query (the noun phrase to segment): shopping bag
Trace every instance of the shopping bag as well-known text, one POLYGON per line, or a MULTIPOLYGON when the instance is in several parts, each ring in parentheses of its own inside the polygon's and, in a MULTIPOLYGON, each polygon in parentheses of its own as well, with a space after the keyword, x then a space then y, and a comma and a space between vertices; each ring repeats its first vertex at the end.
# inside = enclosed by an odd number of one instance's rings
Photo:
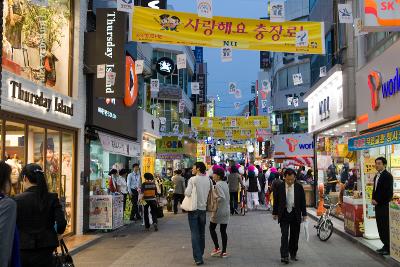
POLYGON ((211 181, 210 179, 210 188, 207 201, 207 211, 212 212, 216 211, 218 206, 217 200, 218 194, 217 196, 216 190, 211 181))
POLYGON ((197 190, 194 182, 192 180, 192 192, 190 197, 186 196, 185 197, 181 205, 181 208, 186 211, 193 211, 197 210, 197 190))
POLYGON ((304 232, 304 237, 307 242, 309 241, 309 222, 310 221, 306 220, 302 222, 302 228, 304 232))

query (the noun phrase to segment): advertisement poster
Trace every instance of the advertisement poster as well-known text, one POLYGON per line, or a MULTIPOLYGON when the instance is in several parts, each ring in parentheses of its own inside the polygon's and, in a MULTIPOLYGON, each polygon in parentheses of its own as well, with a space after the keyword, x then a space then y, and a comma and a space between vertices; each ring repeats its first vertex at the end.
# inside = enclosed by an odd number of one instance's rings
POLYGON ((274 158, 278 158, 298 157, 302 156, 309 157, 314 157, 314 142, 312 134, 289 134, 285 135, 274 135, 273 139, 275 146, 274 158))
POLYGON ((115 195, 117 196, 112 196, 113 200, 113 206, 112 223, 113 221, 112 229, 116 229, 123 226, 123 220, 124 216, 123 211, 123 195, 115 195))
POLYGON ((3 45, 2 64, 3 70, 10 72, 32 82, 65 95, 69 95, 70 79, 71 56, 72 16, 71 8, 72 4, 70 0, 60 0, 48 1, 47 6, 35 5, 33 2, 25 0, 9 0, 4 2, 3 17, 3 45))
POLYGON ((143 161, 142 162, 143 168, 142 173, 150 173, 154 174, 155 172, 155 157, 150 157, 150 156, 148 157, 143 157, 143 161))
POLYGON ((249 19, 223 17, 215 16, 211 19, 200 17, 196 14, 180 12, 169 10, 158 10, 139 7, 135 7, 133 19, 132 34, 132 40, 139 42, 161 43, 168 44, 176 44, 188 46, 198 46, 220 48, 234 44, 235 49, 296 53, 319 54, 325 54, 324 22, 292 21, 273 23, 267 20, 249 19), (309 45, 305 47, 296 47, 296 31, 308 31, 308 41, 309 45))
POLYGON ((390 234, 390 254, 392 258, 400 262, 400 223, 399 225, 400 217, 400 206, 394 203, 391 203, 390 206, 389 210, 390 234))
POLYGON ((372 219, 376 218, 375 217, 375 207, 371 204, 372 198, 374 179, 374 177, 376 173, 375 164, 375 160, 372 158, 364 158, 363 170, 364 174, 365 182, 365 188, 366 214, 367 218, 372 219))
POLYGON ((90 206, 89 225, 89 229, 112 229, 112 196, 102 195, 97 196, 90 196, 90 206))

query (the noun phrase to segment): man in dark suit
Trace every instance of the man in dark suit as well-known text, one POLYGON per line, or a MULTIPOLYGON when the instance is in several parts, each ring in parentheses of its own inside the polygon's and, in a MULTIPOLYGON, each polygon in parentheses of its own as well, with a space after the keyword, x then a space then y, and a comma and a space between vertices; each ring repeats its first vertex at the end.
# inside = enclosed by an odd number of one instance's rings
POLYGON ((375 207, 375 213, 376 221, 380 238, 384 246, 380 249, 377 250, 377 252, 383 255, 390 255, 390 245, 389 222, 389 203, 393 197, 393 177, 386 169, 387 162, 386 158, 382 157, 378 157, 375 161, 375 167, 378 172, 375 176, 372 197, 372 203, 375 207))
POLYGON ((292 261, 297 261, 297 255, 299 235, 301 222, 307 220, 306 203, 304 188, 299 184, 295 182, 296 172, 292 169, 287 169, 284 173, 285 182, 278 185, 275 193, 274 191, 273 220, 278 219, 278 223, 280 224, 282 237, 281 238, 281 246, 280 250, 281 254, 281 262, 289 264, 289 255, 292 261), (289 236, 289 230, 290 232, 290 239, 289 236))

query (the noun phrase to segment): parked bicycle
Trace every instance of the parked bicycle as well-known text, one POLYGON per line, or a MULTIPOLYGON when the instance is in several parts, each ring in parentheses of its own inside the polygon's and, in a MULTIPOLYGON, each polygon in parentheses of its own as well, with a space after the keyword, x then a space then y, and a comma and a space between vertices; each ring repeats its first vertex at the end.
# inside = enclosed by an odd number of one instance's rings
MULTIPOLYGON (((333 232, 334 227, 331 218, 332 211, 339 205, 339 203, 332 205, 334 204, 329 204, 325 202, 323 206, 326 209, 319 219, 318 224, 314 226, 317 230, 317 235, 321 241, 327 241, 331 236, 333 232)), ((325 199, 328 203, 330 201, 329 200, 326 196, 325 199)))

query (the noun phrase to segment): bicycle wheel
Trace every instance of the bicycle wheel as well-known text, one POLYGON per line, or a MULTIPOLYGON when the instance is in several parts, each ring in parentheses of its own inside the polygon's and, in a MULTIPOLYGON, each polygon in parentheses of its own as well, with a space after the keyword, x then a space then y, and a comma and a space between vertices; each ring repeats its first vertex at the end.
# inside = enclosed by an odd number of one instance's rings
POLYGON ((321 241, 327 241, 331 236, 333 232, 333 223, 329 219, 321 223, 319 230, 318 228, 318 232, 319 232, 318 236, 321 241))

